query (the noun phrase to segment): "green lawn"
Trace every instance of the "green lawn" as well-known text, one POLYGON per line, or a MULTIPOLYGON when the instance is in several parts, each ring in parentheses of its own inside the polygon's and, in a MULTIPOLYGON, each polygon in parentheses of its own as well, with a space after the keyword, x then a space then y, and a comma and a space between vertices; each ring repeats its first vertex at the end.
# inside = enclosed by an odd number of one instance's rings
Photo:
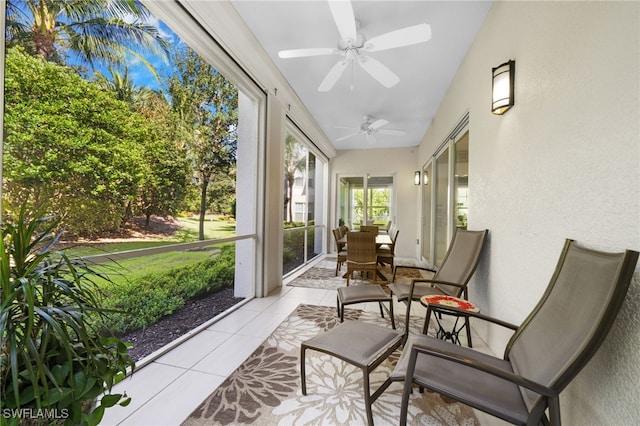
MULTIPOLYGON (((180 251, 156 254, 97 265, 93 267, 109 277, 115 284, 133 280, 138 276, 165 271, 174 268, 196 263, 215 254, 218 249, 208 250, 180 251)), ((198 222, 197 218, 177 218, 184 227, 173 236, 155 240, 147 240, 78 245, 65 250, 69 257, 83 257, 141 249, 186 242, 198 241, 198 222)), ((235 221, 227 219, 214 218, 205 221, 205 239, 223 238, 235 235, 235 221)))

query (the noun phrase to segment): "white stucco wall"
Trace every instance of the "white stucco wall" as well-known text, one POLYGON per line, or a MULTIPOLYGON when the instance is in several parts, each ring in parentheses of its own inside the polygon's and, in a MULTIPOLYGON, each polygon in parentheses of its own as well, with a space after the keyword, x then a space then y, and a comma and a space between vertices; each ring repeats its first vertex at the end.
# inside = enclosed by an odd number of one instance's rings
MULTIPOLYGON (((565 238, 572 238, 585 245, 611 251, 640 250, 640 2, 495 2, 421 144, 418 165, 423 163, 467 108, 470 112, 469 229, 490 229, 489 245, 470 287, 470 296, 486 313, 518 324, 529 313, 546 287, 565 238), (502 117, 490 114, 491 68, 509 59, 516 60, 516 106, 502 117)), ((563 423, 570 425, 640 425, 640 269, 636 269, 636 276, 619 317, 603 347, 561 397, 563 423)), ((496 353, 502 353, 506 337, 495 330, 478 329, 496 353)))
MULTIPOLYGON (((399 228, 399 232, 395 255, 402 257, 416 257, 418 252, 416 241, 419 235, 417 228, 417 221, 419 205, 418 199, 420 187, 414 185, 414 171, 420 169, 414 166, 417 155, 417 148, 399 148, 395 149, 374 149, 337 151, 337 155, 332 159, 330 167, 331 184, 330 199, 330 227, 336 225, 336 177, 341 174, 382 176, 395 175, 396 198, 395 213, 396 217, 395 221, 399 228)), ((331 251, 335 251, 333 237, 329 235, 329 247, 331 251)))

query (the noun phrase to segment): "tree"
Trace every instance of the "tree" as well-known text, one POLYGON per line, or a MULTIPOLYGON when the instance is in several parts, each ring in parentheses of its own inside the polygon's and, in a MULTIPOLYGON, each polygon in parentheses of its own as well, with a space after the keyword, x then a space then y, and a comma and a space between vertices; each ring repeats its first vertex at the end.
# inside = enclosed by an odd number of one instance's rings
POLYGON ((145 103, 155 92, 146 87, 137 87, 135 83, 129 78, 129 69, 125 66, 122 72, 112 67, 108 67, 109 77, 97 72, 95 78, 98 85, 106 90, 114 92, 117 99, 125 102, 131 106, 132 111, 142 107, 145 103))
MULTIPOLYGON (((175 143, 175 124, 170 107, 163 96, 154 92, 141 96, 134 96, 134 102, 138 112, 148 120, 149 124, 155 127, 154 135, 146 146, 142 154, 146 170, 141 183, 138 200, 137 212, 144 214, 146 219, 145 225, 149 225, 151 215, 176 215, 180 208, 187 193, 191 171, 184 148, 175 143)), ((138 90, 138 94, 144 90, 138 90)))
POLYGON ((204 219, 208 207, 207 196, 210 183, 215 179, 222 179, 234 168, 237 142, 238 102, 238 89, 222 76, 219 72, 190 49, 176 50, 174 62, 175 73, 169 80, 168 93, 171 99, 172 109, 177 115, 179 124, 178 128, 194 170, 200 194, 199 214, 200 212, 199 239, 204 241, 204 219))
POLYGON ((146 118, 149 125, 154 127, 152 139, 146 144, 142 153, 145 169, 135 205, 131 204, 127 209, 127 220, 133 213, 145 215, 145 225, 149 226, 151 215, 176 215, 187 194, 188 178, 190 173, 189 165, 183 148, 174 142, 175 137, 175 122, 173 114, 167 101, 161 94, 146 87, 137 87, 129 77, 128 67, 121 72, 109 66, 110 79, 98 72, 95 79, 99 86, 114 93, 116 98, 127 103, 132 111, 136 111, 146 118))
POLYGON ((289 223, 293 223, 293 189, 296 173, 300 171, 304 171, 306 166, 306 153, 304 147, 291 135, 287 135, 285 141, 285 172, 285 180, 288 190, 288 194, 285 202, 285 206, 288 206, 288 211, 289 223))
POLYGON ((123 65, 127 59, 127 55, 132 55, 145 64, 157 78, 155 70, 143 55, 148 52, 164 57, 169 45, 156 26, 149 23, 150 13, 138 0, 7 0, 6 31, 7 46, 21 45, 29 53, 42 56, 48 61, 64 63, 70 54, 93 67, 96 63, 106 65, 123 65))
POLYGON ((5 70, 5 130, 4 207, 15 210, 27 199, 38 209, 62 216, 69 234, 93 234, 99 232, 119 230, 128 203, 136 199, 137 191, 145 173, 143 153, 155 136, 156 131, 141 114, 131 112, 127 104, 116 99, 114 95, 81 78, 72 70, 28 56, 21 49, 11 49, 7 52, 5 70))

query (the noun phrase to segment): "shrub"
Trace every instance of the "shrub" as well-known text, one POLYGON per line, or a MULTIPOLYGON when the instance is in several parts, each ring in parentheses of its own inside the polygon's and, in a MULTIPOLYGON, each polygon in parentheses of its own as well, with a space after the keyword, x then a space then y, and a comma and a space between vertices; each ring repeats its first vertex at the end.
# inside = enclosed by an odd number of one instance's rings
MULTIPOLYGON (((101 420, 105 409, 116 404, 127 405, 130 400, 125 394, 111 394, 112 386, 134 365, 123 342, 113 337, 102 337, 94 324, 106 314, 100 303, 100 290, 93 280, 95 273, 80 261, 72 261, 64 254, 53 249, 62 234, 54 231, 60 223, 47 217, 28 221, 24 206, 15 224, 3 224, 0 257, 1 308, 0 313, 0 411, 10 413, 11 418, 3 418, 2 424, 18 425, 22 423, 20 417, 43 410, 61 417, 53 423, 96 425, 101 420), (100 397, 102 398, 92 410, 92 404, 100 397)), ((51 424, 47 418, 35 424, 51 424)), ((28 423, 35 419, 21 419, 28 423)))
POLYGON ((104 326, 115 333, 121 333, 149 326, 164 316, 169 315, 184 305, 187 300, 204 296, 215 292, 227 287, 233 286, 235 273, 235 245, 230 244, 221 246, 219 255, 194 264, 160 273, 148 274, 137 278, 133 281, 112 287, 108 291, 108 298, 106 305, 119 311, 108 316, 104 326))

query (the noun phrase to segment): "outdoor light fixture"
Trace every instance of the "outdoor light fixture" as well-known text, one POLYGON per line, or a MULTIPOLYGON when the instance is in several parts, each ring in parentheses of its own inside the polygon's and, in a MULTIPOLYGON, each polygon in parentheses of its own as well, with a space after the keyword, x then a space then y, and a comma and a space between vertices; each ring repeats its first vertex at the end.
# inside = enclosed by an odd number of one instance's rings
POLYGON ((423 176, 423 184, 426 185, 429 183, 429 179, 428 174, 426 171, 424 171, 423 176))
POLYGON ((416 185, 420 185, 421 179, 421 173, 418 169, 414 174, 414 184, 416 185))
POLYGON ((514 105, 514 86, 515 64, 515 60, 510 60, 492 69, 492 113, 498 115, 502 115, 514 105))

